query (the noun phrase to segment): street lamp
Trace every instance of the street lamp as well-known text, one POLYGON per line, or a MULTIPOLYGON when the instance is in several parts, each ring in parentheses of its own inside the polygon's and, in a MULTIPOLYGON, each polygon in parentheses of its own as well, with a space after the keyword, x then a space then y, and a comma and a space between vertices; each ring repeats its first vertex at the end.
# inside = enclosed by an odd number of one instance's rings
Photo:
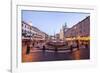
POLYGON ((80 40, 79 36, 80 38, 78 29, 75 25, 74 30, 75 28, 75 38, 77 45, 78 51, 79 49, 79 45, 80 42, 79 38, 80 40), (78 34, 77 35, 77 33, 78 33, 78 34))
POLYGON ((77 33, 76 35, 77 30, 76 32, 77 28, 76 26, 74 27, 75 33, 75 40, 77 37, 77 33))

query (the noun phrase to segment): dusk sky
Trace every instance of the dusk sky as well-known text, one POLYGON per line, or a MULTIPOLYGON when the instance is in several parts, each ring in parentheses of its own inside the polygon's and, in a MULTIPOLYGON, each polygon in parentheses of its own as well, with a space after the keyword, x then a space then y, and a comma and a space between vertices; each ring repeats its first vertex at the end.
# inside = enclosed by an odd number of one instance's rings
POLYGON ((50 35, 54 35, 54 33, 59 33, 61 28, 62 28, 62 24, 63 26, 66 22, 67 24, 68 25, 66 26, 71 27, 76 24, 80 21, 84 19, 85 18, 91 14, 87 13, 79 13, 65 12, 67 13, 63 12, 52 12, 40 11, 26 10, 22 10, 22 21, 24 21, 28 23, 28 22, 32 22, 32 25, 36 27, 42 31, 50 35))

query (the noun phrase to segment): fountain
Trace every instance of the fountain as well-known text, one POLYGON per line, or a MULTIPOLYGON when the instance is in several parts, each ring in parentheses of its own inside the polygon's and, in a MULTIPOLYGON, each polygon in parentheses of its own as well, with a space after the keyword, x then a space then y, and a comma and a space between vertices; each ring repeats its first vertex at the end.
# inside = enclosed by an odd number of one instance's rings
POLYGON ((67 45, 65 41, 55 40, 54 40, 47 42, 48 47, 49 46, 52 46, 56 52, 57 51, 59 50, 57 49, 63 47, 67 45))

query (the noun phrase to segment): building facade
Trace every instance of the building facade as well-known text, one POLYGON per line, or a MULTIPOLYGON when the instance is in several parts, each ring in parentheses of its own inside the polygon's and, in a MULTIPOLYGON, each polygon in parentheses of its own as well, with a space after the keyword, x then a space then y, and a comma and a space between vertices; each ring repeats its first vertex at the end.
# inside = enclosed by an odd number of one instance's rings
POLYGON ((41 31, 37 28, 23 21, 22 22, 22 39, 26 39, 37 40, 44 40, 49 36, 47 34, 41 31))
POLYGON ((66 33, 66 38, 80 37, 90 37, 90 16, 87 17, 75 25, 71 28, 68 29, 66 33))

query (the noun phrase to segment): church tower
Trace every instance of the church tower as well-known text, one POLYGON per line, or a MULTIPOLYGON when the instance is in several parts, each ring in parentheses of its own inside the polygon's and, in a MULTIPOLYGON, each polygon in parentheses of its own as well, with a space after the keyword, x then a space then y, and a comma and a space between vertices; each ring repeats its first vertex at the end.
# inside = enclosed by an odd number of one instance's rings
POLYGON ((60 39, 63 40, 65 39, 65 35, 68 29, 66 21, 65 23, 60 30, 60 39))

